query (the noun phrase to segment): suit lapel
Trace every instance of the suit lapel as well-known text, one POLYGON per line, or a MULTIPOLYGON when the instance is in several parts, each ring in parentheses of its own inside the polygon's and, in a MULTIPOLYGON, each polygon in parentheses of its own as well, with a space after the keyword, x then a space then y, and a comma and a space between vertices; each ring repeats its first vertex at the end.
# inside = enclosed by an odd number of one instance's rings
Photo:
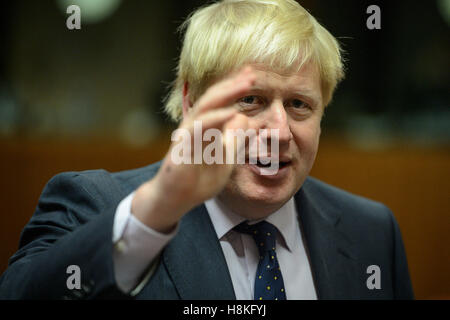
MULTIPOLYGON (((336 208, 331 207, 320 194, 320 190, 314 190, 308 178, 295 197, 299 218, 299 222, 306 245, 317 293, 319 299, 343 299, 357 296, 358 292, 356 277, 361 273, 361 264, 357 259, 354 248, 354 242, 347 237, 345 233, 340 231, 341 212, 336 208)), ((236 299, 231 279, 223 252, 205 206, 202 204, 189 212, 183 217, 178 234, 169 244, 163 252, 163 261, 172 279, 179 294, 182 299, 236 299)), ((152 176, 159 167, 160 163, 151 166, 152 176)))
POLYGON ((173 281, 181 299, 223 299, 232 300, 236 299, 231 279, 223 252, 205 206, 202 204, 189 212, 183 218, 180 223, 179 232, 164 251, 163 256, 163 261, 173 281))
POLYGON ((308 180, 295 196, 297 208, 299 215, 299 223, 301 227, 310 261, 313 277, 316 287, 317 295, 319 299, 345 299, 352 296, 357 289, 353 284, 356 277, 359 271, 358 263, 352 249, 354 243, 343 233, 339 231, 340 213, 334 208, 327 207, 325 201, 309 189, 308 180))

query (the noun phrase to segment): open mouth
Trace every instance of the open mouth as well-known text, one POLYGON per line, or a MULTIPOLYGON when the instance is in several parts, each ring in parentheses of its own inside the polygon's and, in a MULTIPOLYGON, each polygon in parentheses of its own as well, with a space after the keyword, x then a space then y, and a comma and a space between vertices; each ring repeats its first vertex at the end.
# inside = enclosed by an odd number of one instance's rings
POLYGON ((269 161, 268 163, 264 164, 263 164, 258 159, 256 165, 260 168, 264 168, 277 167, 281 169, 282 168, 290 164, 290 161, 271 162, 269 161))

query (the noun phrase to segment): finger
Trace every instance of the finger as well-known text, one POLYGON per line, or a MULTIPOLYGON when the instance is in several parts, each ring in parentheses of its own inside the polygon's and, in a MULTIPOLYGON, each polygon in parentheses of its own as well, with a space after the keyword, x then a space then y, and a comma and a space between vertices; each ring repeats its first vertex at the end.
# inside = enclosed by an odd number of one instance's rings
POLYGON ((198 114, 205 112, 212 109, 220 108, 234 104, 236 100, 250 90, 256 79, 251 67, 247 67, 231 78, 223 80, 211 86, 202 96, 199 100, 196 107, 194 107, 194 112, 198 114))
POLYGON ((223 108, 215 110, 210 111, 198 117, 195 121, 201 121, 202 125, 202 129, 205 130, 211 128, 217 128, 221 130, 224 125, 238 113, 237 109, 233 107, 226 107, 228 108, 223 108))

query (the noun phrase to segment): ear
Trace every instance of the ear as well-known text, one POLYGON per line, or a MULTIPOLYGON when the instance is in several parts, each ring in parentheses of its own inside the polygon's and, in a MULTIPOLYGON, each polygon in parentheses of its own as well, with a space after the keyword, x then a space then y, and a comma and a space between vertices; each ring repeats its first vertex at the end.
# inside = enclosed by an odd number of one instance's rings
POLYGON ((183 86, 182 97, 182 101, 183 117, 186 117, 192 107, 192 105, 190 101, 189 92, 189 86, 188 82, 185 82, 183 86))

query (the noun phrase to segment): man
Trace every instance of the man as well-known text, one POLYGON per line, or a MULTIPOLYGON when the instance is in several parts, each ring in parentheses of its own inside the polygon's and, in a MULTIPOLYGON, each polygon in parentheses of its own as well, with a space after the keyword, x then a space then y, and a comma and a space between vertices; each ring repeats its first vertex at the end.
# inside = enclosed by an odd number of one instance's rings
POLYGON ((175 140, 163 161, 144 168, 116 173, 99 170, 76 173, 66 173, 55 176, 44 189, 35 213, 22 233, 20 245, 0 283, 0 298, 63 298, 211 299, 409 299, 413 297, 404 250, 398 226, 390 211, 384 205, 347 193, 308 176, 318 149, 321 119, 336 86, 344 76, 339 45, 332 35, 295 1, 230 0, 218 2, 197 10, 184 24, 186 31, 175 83, 166 104, 166 111, 175 121, 181 121, 178 129, 195 134, 195 123, 201 123, 202 134, 211 128, 225 134, 222 142, 223 150, 233 158, 250 144, 228 147, 232 141, 225 133, 240 129, 268 130, 267 141, 275 141, 278 149, 268 149, 269 161, 276 162, 277 170, 265 175, 267 157, 255 159, 245 150, 245 164, 221 163, 180 164, 174 160, 175 140), (80 269, 81 281, 79 288, 72 288, 67 270, 71 265, 80 269))

